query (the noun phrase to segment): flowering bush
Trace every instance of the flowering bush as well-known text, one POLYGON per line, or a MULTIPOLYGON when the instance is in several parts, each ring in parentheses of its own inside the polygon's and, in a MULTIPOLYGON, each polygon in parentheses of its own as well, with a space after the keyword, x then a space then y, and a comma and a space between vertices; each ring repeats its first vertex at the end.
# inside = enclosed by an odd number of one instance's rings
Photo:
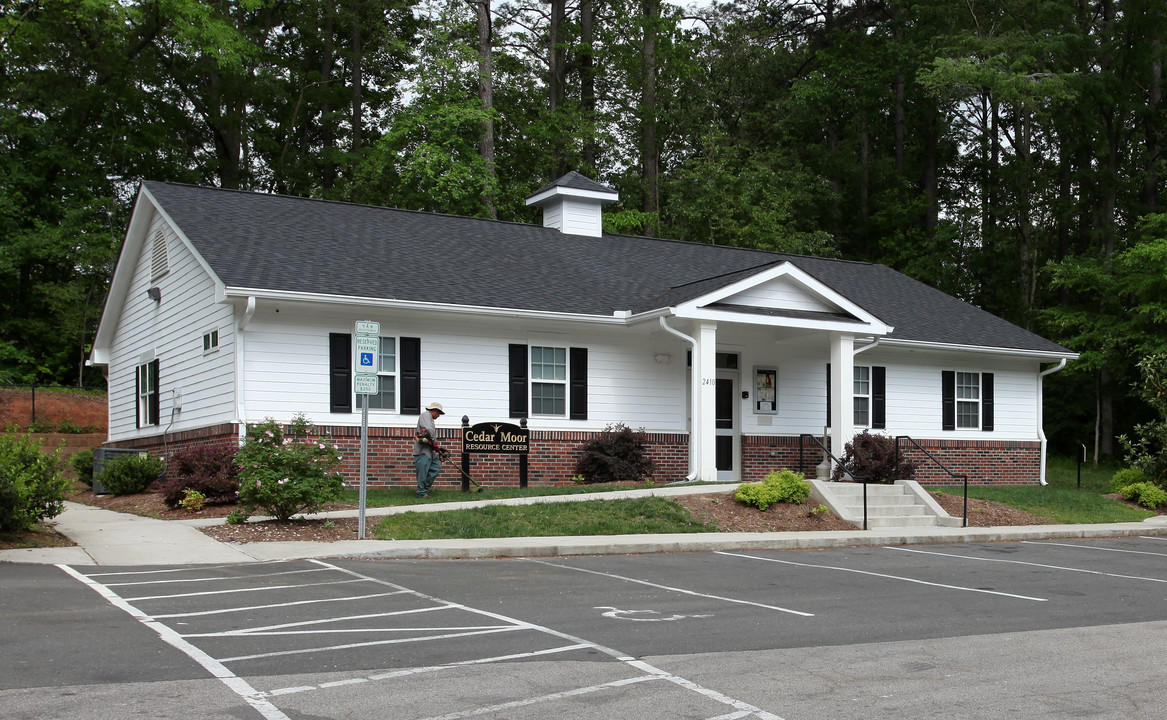
POLYGON ((202 495, 206 504, 234 504, 239 496, 239 479, 234 458, 237 448, 194 446, 175 453, 171 460, 174 477, 158 484, 165 504, 172 508, 181 506, 188 491, 192 490, 202 495))
POLYGON ((235 455, 240 483, 239 502, 247 516, 259 509, 280 520, 289 520, 294 514, 318 512, 327 503, 336 500, 344 483, 339 469, 341 457, 330 438, 320 436, 318 430, 301 414, 297 414, 286 430, 272 419, 248 427, 244 444, 235 455))

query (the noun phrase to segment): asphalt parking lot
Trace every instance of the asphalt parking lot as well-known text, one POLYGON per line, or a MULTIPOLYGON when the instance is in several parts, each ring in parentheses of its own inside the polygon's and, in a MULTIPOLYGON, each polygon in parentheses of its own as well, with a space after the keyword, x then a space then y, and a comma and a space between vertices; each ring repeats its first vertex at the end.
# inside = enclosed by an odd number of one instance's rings
POLYGON ((771 552, 735 552, 463 561, 307 560, 213 567, 141 568, 9 566, 0 571, 0 611, 16 622, 4 631, 4 646, 19 649, 0 661, 0 718, 199 717, 328 718, 713 718, 934 717, 942 712, 965 717, 1158 717, 1165 674, 1160 658, 1167 649, 1167 538, 1136 538, 771 552))

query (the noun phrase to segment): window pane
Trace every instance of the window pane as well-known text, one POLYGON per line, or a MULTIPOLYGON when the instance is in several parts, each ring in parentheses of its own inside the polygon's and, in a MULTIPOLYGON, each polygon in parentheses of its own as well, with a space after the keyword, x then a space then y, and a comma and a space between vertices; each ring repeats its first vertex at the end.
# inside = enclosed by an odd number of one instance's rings
POLYGON ((972 373, 958 372, 956 375, 956 388, 957 398, 963 400, 979 400, 979 383, 980 377, 978 373, 972 373))
POLYGON ((973 402, 957 402, 957 427, 962 428, 979 428, 979 403, 973 402))
POLYGON ((867 397, 854 397, 854 424, 857 426, 867 426, 869 423, 869 401, 867 397))
POLYGON ((553 380, 566 381, 566 348, 539 347, 534 345, 531 349, 531 376, 533 380, 553 380))
POLYGON ((854 369, 854 395, 869 395, 870 381, 870 368, 865 366, 856 366, 854 369))
POLYGON ((383 375, 378 377, 379 387, 379 393, 374 395, 367 395, 368 405, 369 409, 375 409, 396 410, 395 391, 395 377, 383 375))
POLYGON ((539 415, 566 415, 566 386, 562 384, 544 383, 532 383, 532 396, 531 400, 532 414, 539 415))
POLYGON ((379 373, 396 373, 395 338, 387 337, 380 337, 379 373))

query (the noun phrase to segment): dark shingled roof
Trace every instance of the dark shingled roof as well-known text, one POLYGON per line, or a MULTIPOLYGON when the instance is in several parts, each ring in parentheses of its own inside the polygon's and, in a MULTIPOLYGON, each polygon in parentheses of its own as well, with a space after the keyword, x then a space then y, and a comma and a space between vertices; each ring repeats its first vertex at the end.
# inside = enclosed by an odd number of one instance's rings
POLYGON ((569 171, 568 173, 556 180, 551 182, 540 188, 534 193, 530 197, 536 196, 556 187, 562 187, 574 189, 605 193, 616 193, 613 189, 584 176, 575 171, 569 171))
POLYGON ((1069 350, 884 266, 687 242, 607 234, 600 238, 564 235, 554 228, 303 198, 146 181, 147 188, 227 287, 605 316, 618 311, 645 312, 690 300, 787 261, 894 327, 893 339, 980 346, 1063 354, 1069 350))

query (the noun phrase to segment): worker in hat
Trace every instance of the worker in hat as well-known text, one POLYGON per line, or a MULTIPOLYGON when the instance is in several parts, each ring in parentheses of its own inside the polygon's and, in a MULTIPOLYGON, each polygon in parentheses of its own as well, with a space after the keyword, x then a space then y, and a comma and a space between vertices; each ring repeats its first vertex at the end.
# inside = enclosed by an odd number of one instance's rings
POLYGON ((430 497, 430 488, 440 472, 442 457, 447 454, 437 443, 436 419, 445 413, 441 404, 434 402, 427 406, 418 418, 413 454, 417 478, 417 497, 430 497))

